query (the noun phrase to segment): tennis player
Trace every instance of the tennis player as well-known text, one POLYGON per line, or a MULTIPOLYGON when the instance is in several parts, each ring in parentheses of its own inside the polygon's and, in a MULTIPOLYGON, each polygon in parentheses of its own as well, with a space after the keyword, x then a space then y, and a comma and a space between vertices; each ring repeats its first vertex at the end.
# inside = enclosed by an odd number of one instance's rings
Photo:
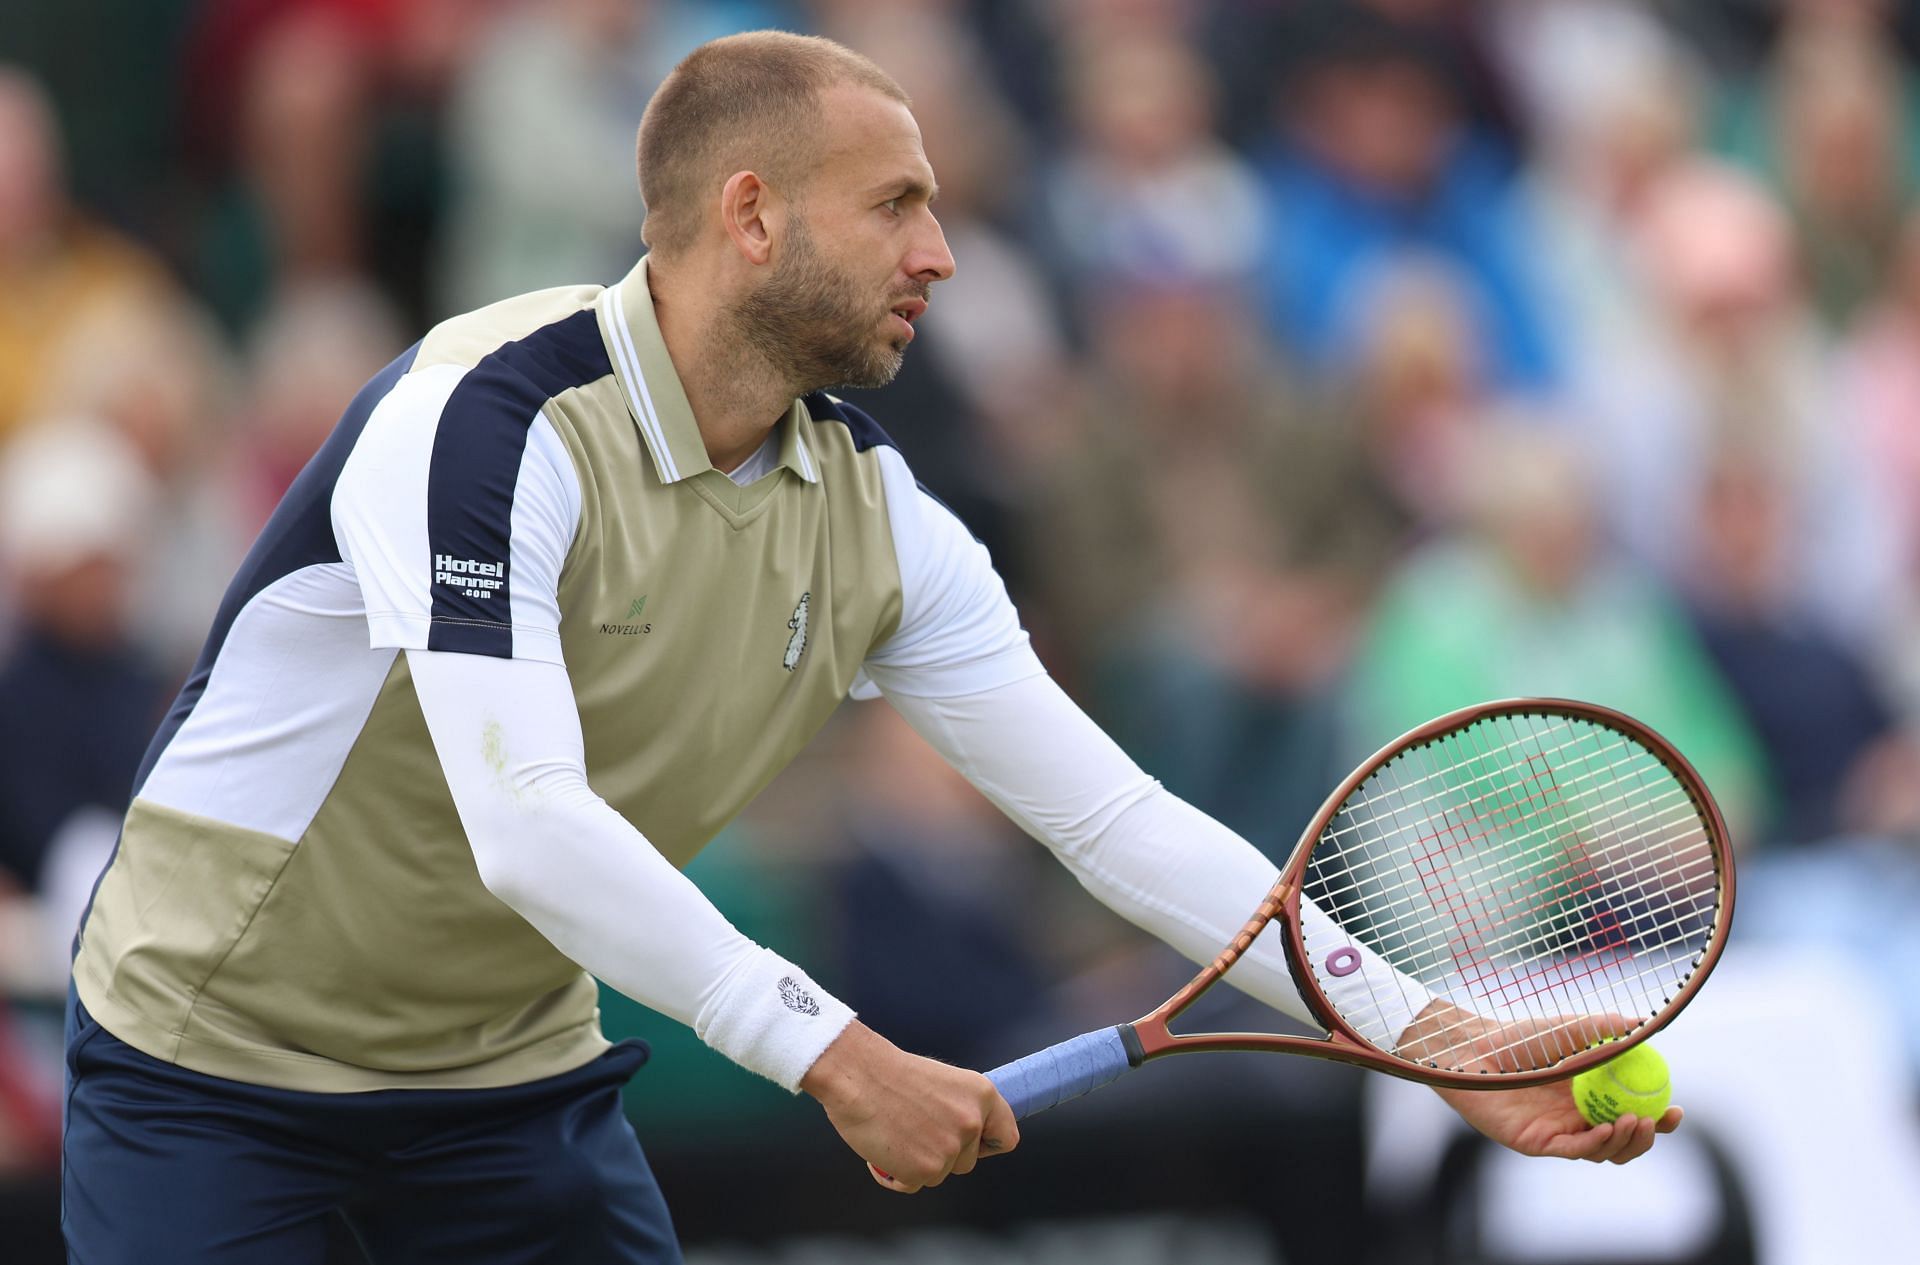
MULTIPOLYGON (((683 1023, 742 1066, 811 1096, 884 1186, 912 1192, 1014 1147, 1018 1128, 989 1080, 897 1049, 794 963, 736 931, 678 870, 787 763, 846 696, 881 696, 1105 902, 1195 959, 1211 958, 1275 877, 1258 851, 1145 776, 1048 680, 982 547, 917 482, 880 427, 825 389, 888 382, 951 258, 932 209, 936 185, 904 93, 868 60, 825 40, 762 32, 703 45, 670 75, 646 110, 638 143, 648 256, 619 284, 544 290, 444 322, 368 384, 275 513, 231 585, 198 666, 151 748, 115 854, 81 928, 71 1008, 64 1214, 71 1259, 84 1265, 300 1265, 320 1259, 327 1217, 343 1214, 375 1261, 676 1262, 671 1222, 617 1095, 646 1053, 600 1035, 592 975, 683 1023)), ((1656 1123, 1585 1129, 1564 1086, 1453 1098, 1483 1132, 1529 1153, 1624 1161, 1649 1148, 1656 1123)), ((1235 970, 1236 984, 1306 1020, 1277 948, 1235 970)), ((1385 963, 1367 960, 1352 987, 1405 987, 1385 963)))

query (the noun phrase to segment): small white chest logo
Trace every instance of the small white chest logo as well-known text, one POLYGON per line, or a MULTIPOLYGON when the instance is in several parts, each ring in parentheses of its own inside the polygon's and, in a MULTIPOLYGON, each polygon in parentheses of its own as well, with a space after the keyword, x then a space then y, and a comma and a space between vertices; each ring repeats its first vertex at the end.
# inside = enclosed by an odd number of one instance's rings
POLYGON ((795 670, 807 645, 810 597, 810 591, 802 594, 794 611, 787 624, 792 631, 788 640, 783 660, 783 667, 790 672, 795 670))

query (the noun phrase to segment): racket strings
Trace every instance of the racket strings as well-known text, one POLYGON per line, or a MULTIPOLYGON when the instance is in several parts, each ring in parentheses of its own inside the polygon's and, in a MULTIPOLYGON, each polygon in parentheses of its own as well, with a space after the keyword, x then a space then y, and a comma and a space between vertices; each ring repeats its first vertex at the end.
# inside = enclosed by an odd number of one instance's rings
MULTIPOLYGON (((1614 869, 1614 876, 1642 883, 1662 876, 1710 881, 1714 868, 1712 852, 1702 846, 1683 859, 1675 840, 1657 836, 1647 841, 1650 846, 1622 859, 1626 863, 1614 869)), ((1400 917, 1401 911, 1417 908, 1421 898, 1404 896, 1382 907, 1361 897, 1343 901, 1336 893, 1321 908, 1337 920, 1356 911, 1378 918, 1383 914, 1400 917)), ((1453 929, 1457 921, 1431 909, 1417 924, 1427 932, 1421 951, 1445 950, 1449 938, 1436 934, 1453 929)), ((1513 939, 1528 932, 1526 924, 1517 924, 1509 937, 1486 940, 1486 948, 1499 950, 1541 943, 1549 938, 1536 927, 1528 940, 1513 939)), ((1598 912, 1605 893, 1594 891, 1582 903, 1565 910, 1567 914, 1598 912)), ((1660 890, 1672 899, 1663 907, 1648 905, 1647 913, 1665 912, 1678 907, 1678 899, 1684 888, 1666 885, 1660 890)), ((1523 877, 1542 880, 1573 871, 1572 863, 1563 861, 1555 870, 1524 873, 1523 877)), ((1421 967, 1419 951, 1396 963, 1406 969, 1421 967)), ((1543 856, 1553 840, 1544 838, 1532 851, 1543 856)), ((1399 918, 1403 926, 1411 920, 1399 918)))
POLYGON ((1541 714, 1488 717, 1397 755, 1360 785, 1332 819, 1314 849, 1303 893, 1327 914, 1339 935, 1306 944, 1310 964, 1335 1010, 1369 1042, 1391 1053, 1400 1033, 1388 1030, 1406 1007, 1382 1006, 1369 977, 1364 998, 1327 976, 1329 959, 1350 944, 1373 950, 1428 993, 1459 1006, 1460 1017, 1426 1036, 1422 1047, 1448 1056, 1446 1063, 1514 1071, 1550 1066, 1620 1025, 1643 1022, 1661 1009, 1695 967, 1708 942, 1717 905, 1717 862, 1698 803, 1672 771, 1639 742, 1589 719, 1541 714), (1616 1015, 1604 1025, 1567 1023, 1568 1016, 1616 1015))
MULTIPOLYGON (((1621 857, 1613 857, 1606 885, 1590 881, 1597 868, 1585 846, 1567 849, 1569 860, 1548 873, 1529 870, 1512 847, 1495 853, 1495 879, 1506 879, 1508 896, 1525 879, 1536 896, 1542 894, 1543 880, 1555 880, 1563 870, 1585 877, 1587 900, 1566 904, 1567 889, 1544 881, 1544 896, 1559 901, 1550 918, 1533 920, 1546 931, 1531 938, 1545 943, 1549 948, 1517 959, 1512 953, 1501 954, 1498 939, 1484 934, 1493 917, 1484 902, 1464 902, 1450 906, 1477 922, 1482 942, 1472 945, 1473 935, 1455 936, 1451 945, 1457 959, 1462 945, 1469 950, 1465 971, 1471 980, 1467 991, 1498 1009, 1542 995, 1583 991, 1604 996, 1587 996, 1577 1010, 1592 1010, 1597 1003, 1631 1023, 1636 1010, 1654 1009, 1655 1002, 1633 984, 1654 981, 1668 973, 1658 953, 1666 927, 1647 921, 1646 901, 1634 912, 1639 916, 1634 929, 1645 955, 1640 968, 1624 975, 1619 963, 1634 956, 1615 918, 1609 927, 1603 920, 1598 945, 1565 945, 1570 930, 1590 919, 1612 915, 1612 904, 1630 887, 1621 872, 1621 857), (1499 974, 1489 982, 1486 961, 1499 960, 1499 974), (1549 956, 1563 959, 1542 968, 1531 965, 1549 956)), ((1673 786, 1663 767, 1644 761, 1609 760, 1607 772, 1631 763, 1628 794, 1583 803, 1577 798, 1588 795, 1582 785, 1605 775, 1590 768, 1595 752, 1569 757, 1569 764, 1586 766, 1586 776, 1566 778, 1530 759, 1528 783, 1546 787, 1554 793, 1526 797, 1535 807, 1545 806, 1550 826, 1571 826, 1574 807, 1616 833, 1616 854, 1645 842, 1651 832, 1630 830, 1618 813, 1621 802, 1636 798, 1630 793, 1633 785, 1649 789, 1645 776, 1658 767, 1657 776, 1673 786)), ((1513 1030, 1516 1035, 1507 1043, 1488 1050, 1480 1036, 1460 1047, 1502 1067, 1523 1066, 1550 1054, 1553 1062, 1581 1047, 1562 1038, 1544 1046, 1535 1034, 1556 1016, 1541 1013, 1540 1006, 1520 1008, 1533 1022, 1513 1030)), ((1454 1026, 1462 1037, 1482 1026, 1468 1009, 1454 1026)), ((1477 802, 1469 805, 1473 821, 1486 825, 1488 816, 1477 802)), ((1488 754, 1483 732, 1466 736, 1481 739, 1477 751, 1488 754)), ((1432 767, 1431 751, 1421 756, 1432 767)), ((1673 927, 1692 920, 1672 919, 1673 927)), ((1509 902, 1504 908, 1512 910, 1519 902, 1509 902)))
MULTIPOLYGON (((1556 916, 1544 921, 1545 934, 1533 936, 1522 946, 1510 946, 1494 940, 1481 946, 1488 957, 1505 951, 1509 960, 1503 964, 1507 977, 1494 986, 1470 989, 1493 1003, 1509 1002, 1558 987, 1561 992, 1578 980, 1605 986, 1605 1003, 1612 1011, 1630 1014, 1642 1005, 1651 1008, 1653 1002, 1637 984, 1653 981, 1666 970, 1658 953, 1647 952, 1641 969, 1623 975, 1619 964, 1634 950, 1620 930, 1618 918, 1612 928, 1600 923, 1599 944, 1579 952, 1579 964, 1533 968, 1530 964, 1556 952, 1568 952, 1562 944, 1571 925, 1611 915, 1611 904, 1638 877, 1639 868, 1624 856, 1628 841, 1622 841, 1610 863, 1612 870, 1609 885, 1589 884, 1588 899, 1567 907, 1564 892, 1547 888, 1547 894, 1562 897, 1556 916), (1536 950, 1514 960, 1513 955, 1527 947, 1536 950)), ((1658 948, 1669 932, 1690 920, 1690 911, 1683 910, 1680 917, 1661 920, 1645 900, 1627 911, 1636 918, 1635 933, 1644 951, 1658 948)), ((1588 803, 1580 806, 1617 831, 1622 829, 1613 805, 1588 803)), ((1510 854, 1503 872, 1528 871, 1525 863, 1510 854)), ((1558 876, 1528 874, 1536 883, 1558 876)), ((1657 823, 1653 832, 1639 832, 1642 837, 1660 837, 1657 823)), ((1577 858, 1582 868, 1592 868, 1591 858, 1577 858)))
MULTIPOLYGON (((1662 799, 1673 799, 1677 801, 1673 806, 1661 809, 1659 813, 1647 815, 1647 824, 1657 828, 1671 823, 1690 827, 1698 822, 1697 810, 1683 788, 1675 784, 1667 794, 1648 798, 1650 804, 1662 799), (1672 823, 1662 822, 1658 818, 1670 815, 1672 823)), ((1335 843, 1337 835, 1330 831, 1322 840, 1320 847, 1326 849, 1330 843, 1336 845, 1330 850, 1344 854, 1349 850, 1345 845, 1335 843)), ((1545 824, 1530 832, 1542 840, 1543 846, 1552 844, 1553 838, 1545 824)), ((1396 902, 1410 905, 1418 903, 1423 899, 1418 893, 1409 893, 1396 902)), ((1657 857, 1663 855, 1656 846, 1664 840, 1650 838, 1648 851, 1657 857)), ((1376 913, 1385 912, 1377 903, 1371 906, 1376 913)), ((1516 836, 1516 841, 1524 841, 1528 836, 1516 836)), ((1702 852, 1703 856, 1710 858, 1711 852, 1702 852)), ((1330 914, 1336 906, 1328 907, 1330 914)), ((1392 910, 1392 902, 1385 909, 1392 910)))
MULTIPOLYGON (((1663 976, 1666 963, 1660 952, 1676 943, 1665 933, 1688 926, 1704 932, 1705 926, 1694 909, 1664 924, 1654 920, 1663 904, 1670 907, 1712 891, 1713 855, 1696 806, 1665 765, 1645 753, 1630 770, 1641 794, 1607 797, 1582 807, 1601 816, 1616 845, 1608 859, 1607 882, 1584 888, 1586 899, 1560 911, 1559 918, 1580 917, 1600 929, 1598 949, 1633 957, 1632 943, 1640 944, 1643 966, 1629 977, 1615 970, 1601 976, 1589 970, 1582 975, 1607 986, 1608 998, 1627 1019, 1634 1015, 1620 997, 1626 983, 1663 976), (1622 809, 1644 809, 1677 792, 1693 808, 1694 821, 1678 840, 1664 838, 1661 817, 1642 811, 1639 821, 1622 809), (1706 885, 1687 882, 1686 846, 1691 841, 1694 860, 1705 862, 1706 885), (1635 918, 1630 938, 1620 920, 1622 898, 1627 896, 1624 912, 1635 918), (1654 873, 1641 879, 1642 859, 1651 855, 1654 873), (1659 850, 1650 845, 1656 840, 1669 846, 1659 850)), ((1539 960, 1539 953, 1515 964, 1523 979, 1538 978, 1543 972, 1525 969, 1539 960)), ((1627 988, 1625 997, 1649 1010, 1657 1004, 1627 988)), ((1592 863, 1585 847, 1576 847, 1577 860, 1592 863)), ((1629 745, 1624 737, 1616 735, 1619 746, 1629 745)), ((1563 792, 1569 780, 1559 779, 1563 792)), ((1591 763, 1591 752, 1581 758, 1591 763)))
MULTIPOLYGON (((1496 932, 1497 915, 1489 911, 1487 898, 1470 899, 1467 880, 1489 878, 1488 873, 1462 875, 1450 869, 1445 877, 1458 888, 1447 900, 1445 928, 1451 931, 1440 947, 1450 959, 1470 958, 1469 973, 1476 985, 1491 971, 1488 964, 1505 946, 1496 932)), ((1498 1057, 1509 1052, 1504 1046, 1489 1051, 1479 1047, 1480 1032, 1471 1011, 1462 1009, 1456 1022, 1438 1033, 1427 1033, 1423 1044, 1428 1060, 1460 1065, 1474 1057, 1491 1056, 1496 1067, 1516 1070, 1545 1059, 1559 1057, 1566 1051, 1557 1039, 1550 1050, 1526 1049, 1524 1058, 1500 1062, 1498 1057)), ((1467 820, 1488 831, 1514 825, 1513 800, 1500 785, 1490 812, 1484 796, 1470 793, 1477 783, 1502 781, 1483 774, 1478 778, 1459 779, 1459 794, 1468 798, 1464 811, 1455 808, 1451 817, 1443 813, 1439 828, 1424 836, 1429 845, 1444 839, 1450 831, 1471 830, 1467 820)), ((1524 885, 1535 893, 1554 875, 1528 862, 1542 850, 1519 847, 1540 830, 1521 830, 1509 836, 1509 845, 1503 854, 1495 854, 1491 878, 1506 884, 1492 895, 1502 909, 1513 902, 1502 900, 1524 885)), ((1544 926, 1544 934, 1532 937, 1551 943, 1565 938, 1566 924, 1555 919, 1520 926, 1544 926)), ((1434 902, 1434 872, 1419 872, 1420 893, 1430 902, 1434 902)), ((1402 812, 1400 806, 1388 801, 1389 816, 1396 823, 1402 812)), ((1418 930, 1431 934, 1435 919, 1424 919, 1418 930)), ((1363 802, 1371 819, 1377 804, 1363 802)), ((1431 783, 1436 776, 1430 771, 1420 782, 1431 783)), ((1431 767, 1431 759, 1423 752, 1421 759, 1431 767)), ((1403 932, 1401 940, 1409 940, 1411 932, 1403 932)))
MULTIPOLYGON (((1643 843, 1639 854, 1619 857, 1613 869, 1635 879, 1642 879, 1650 861, 1656 867, 1674 853, 1700 819, 1691 799, 1678 783, 1671 783, 1666 794, 1647 797, 1648 807, 1664 799, 1676 801, 1657 813, 1643 813, 1645 829, 1631 841, 1643 843), (1670 826, 1679 827, 1683 835, 1678 840, 1654 833, 1670 826)), ((1554 823, 1547 822, 1509 838, 1515 844, 1535 843, 1530 852, 1537 855, 1555 847, 1554 856, 1562 855, 1555 845, 1554 823)), ((1410 907, 1428 903, 1426 893, 1408 890, 1407 894, 1382 906, 1379 902, 1366 902, 1374 917, 1398 913, 1397 905, 1410 907)), ((1324 908, 1333 915, 1352 907, 1335 895, 1324 908)), ((1713 854, 1703 847, 1691 863, 1704 861, 1710 873, 1713 854)), ((1538 871, 1527 876, 1537 880, 1551 878, 1559 871, 1538 871)), ((1570 870, 1575 862, 1563 859, 1560 870, 1570 870)), ((1438 925, 1442 920, 1436 913, 1428 920, 1438 925)), ((1344 853, 1350 850, 1343 845, 1338 850, 1344 853)), ((1329 832, 1329 843, 1337 836, 1329 832)), ((1563 781, 1563 789, 1571 784, 1563 781)))
MULTIPOLYGON (((1675 895, 1657 905, 1648 905, 1635 920, 1635 931, 1642 933, 1676 931, 1695 926, 1700 915, 1699 903, 1690 897, 1675 895), (1663 915, 1672 915, 1664 921, 1648 921, 1663 915)), ((1508 938, 1486 943, 1483 948, 1530 954, 1513 958, 1510 964, 1514 969, 1535 965, 1552 957, 1556 946, 1564 944, 1565 936, 1549 926, 1527 934, 1527 939, 1508 938)), ((1416 953, 1397 955, 1393 965, 1407 973, 1417 975, 1442 965, 1453 956, 1445 941, 1429 936, 1416 953)), ((1596 899, 1567 912, 1568 916, 1601 912, 1600 902, 1596 899)), ((1698 877, 1708 877, 1712 871, 1711 857, 1706 857, 1698 868, 1698 877)))
MULTIPOLYGON (((1523 877, 1538 882, 1554 879, 1560 874, 1576 872, 1577 861, 1567 860, 1558 849, 1549 823, 1510 837, 1510 842, 1517 844, 1533 841, 1533 847, 1509 852, 1502 858, 1508 863, 1500 870, 1500 877, 1523 877), (1551 855, 1561 858, 1561 864, 1552 870, 1524 870, 1516 863, 1518 858, 1530 855, 1546 859, 1550 848, 1556 849, 1551 855)), ((1648 835, 1643 832, 1632 841, 1645 845, 1622 858, 1613 868, 1614 876, 1641 879, 1650 867, 1656 870, 1675 855, 1674 840, 1658 834, 1648 835)), ((1337 896, 1330 898, 1322 908, 1336 916, 1355 908, 1365 907, 1377 918, 1383 913, 1399 914, 1400 907, 1410 908, 1427 902, 1427 893, 1413 893, 1382 904, 1361 899, 1343 903, 1337 896)), ((1703 868, 1703 875, 1712 872, 1712 852, 1702 847, 1691 860, 1679 863, 1678 870, 1692 864, 1703 868)), ((1422 924, 1430 929, 1455 927, 1456 921, 1437 912, 1429 913, 1422 924)), ((1688 799, 1676 815, 1671 809, 1668 814, 1690 823, 1698 820, 1688 799)), ((1675 784, 1669 796, 1685 799, 1684 792, 1675 784)), ((1669 824, 1650 817, 1651 824, 1657 829, 1669 824)), ((1588 909, 1598 904, 1597 894, 1587 902, 1588 909)), ((1497 940, 1489 943, 1488 948, 1501 948, 1497 940)))
MULTIPOLYGON (((1482 772, 1463 781, 1447 782, 1448 774, 1458 773, 1458 765, 1444 767, 1405 781, 1394 781, 1391 794, 1368 789, 1380 781, 1384 768, 1358 788, 1332 820, 1336 822, 1378 802, 1391 800, 1397 811, 1417 811, 1424 816, 1431 816, 1431 805, 1457 803, 1460 795, 1481 784, 1504 791, 1515 767, 1510 763, 1492 763, 1482 772), (1430 788, 1426 795, 1407 804, 1402 802, 1405 792, 1421 785, 1430 788)), ((1597 770, 1588 769, 1580 777, 1560 780, 1561 788, 1578 785, 1584 780, 1608 776, 1620 768, 1641 766, 1642 758, 1651 759, 1643 749, 1632 745, 1618 758, 1597 770)), ((1477 753, 1474 762, 1503 761, 1521 747, 1515 741, 1477 753)), ((1322 837, 1323 841, 1337 840, 1342 834, 1369 833, 1370 821, 1357 821, 1345 828, 1330 826, 1322 837)), ((1553 759, 1576 747, 1582 739, 1576 738, 1531 753, 1537 759, 1553 759)), ((1684 789, 1669 779, 1674 790, 1685 796, 1684 789)), ((1404 753, 1400 759, 1413 759, 1416 753, 1404 753)))

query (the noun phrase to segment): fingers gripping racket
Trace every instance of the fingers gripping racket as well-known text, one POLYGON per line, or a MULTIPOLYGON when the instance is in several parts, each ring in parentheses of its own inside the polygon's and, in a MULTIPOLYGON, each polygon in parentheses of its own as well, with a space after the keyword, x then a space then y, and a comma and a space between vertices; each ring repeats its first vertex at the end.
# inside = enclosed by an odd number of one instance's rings
POLYGON ((1269 1050, 1329 1058, 1444 1087, 1511 1087, 1564 1078, 1617 1055, 1669 1022, 1698 989, 1722 952, 1732 912, 1734 877, 1726 828, 1708 789, 1677 750, 1642 724, 1606 708, 1565 700, 1523 699, 1477 705, 1440 717, 1396 740, 1349 776, 1326 801, 1256 912, 1222 953, 1183 988, 1142 1019, 1074 1038, 987 1073, 1021 1119, 1090 1091, 1153 1058, 1198 1050, 1269 1050), (1173 1034, 1168 1026, 1230 969, 1271 925, 1280 938, 1292 978, 1326 1037, 1249 1033, 1173 1034))

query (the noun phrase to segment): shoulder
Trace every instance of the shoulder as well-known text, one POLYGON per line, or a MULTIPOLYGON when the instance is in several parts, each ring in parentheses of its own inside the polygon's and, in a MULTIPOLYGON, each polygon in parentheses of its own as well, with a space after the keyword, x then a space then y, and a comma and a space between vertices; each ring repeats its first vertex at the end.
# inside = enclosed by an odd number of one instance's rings
POLYGON ((414 371, 444 367, 512 376, 550 396, 572 387, 585 385, 612 374, 612 366, 600 330, 595 306, 603 291, 599 286, 575 286, 538 291, 507 299, 443 321, 422 338, 413 366, 414 371))
POLYGON ((873 417, 862 410, 822 390, 801 398, 815 426, 816 437, 827 443, 844 442, 856 453, 882 448, 898 453, 898 447, 873 417))
POLYGON ((897 445, 873 417, 857 407, 823 391, 801 397, 808 419, 805 442, 819 462, 822 488, 830 504, 893 517, 910 510, 915 479, 897 445))
POLYGON ((600 287, 571 287, 530 293, 448 319, 364 388, 340 431, 342 467, 330 495, 337 534, 363 519, 383 522, 426 499, 429 520, 482 520, 495 535, 510 535, 508 523, 529 488, 546 484, 556 506, 578 508, 578 467, 550 402, 581 387, 612 382, 612 369, 597 315, 600 287))

